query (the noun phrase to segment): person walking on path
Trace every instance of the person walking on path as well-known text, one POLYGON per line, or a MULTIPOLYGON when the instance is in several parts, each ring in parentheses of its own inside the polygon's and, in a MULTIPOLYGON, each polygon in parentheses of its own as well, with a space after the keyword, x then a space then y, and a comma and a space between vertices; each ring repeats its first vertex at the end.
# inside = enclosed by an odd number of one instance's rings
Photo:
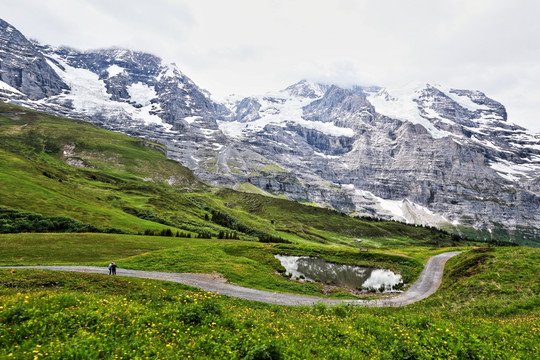
POLYGON ((108 267, 109 271, 109 275, 116 275, 116 271, 117 265, 113 262, 111 262, 108 267))

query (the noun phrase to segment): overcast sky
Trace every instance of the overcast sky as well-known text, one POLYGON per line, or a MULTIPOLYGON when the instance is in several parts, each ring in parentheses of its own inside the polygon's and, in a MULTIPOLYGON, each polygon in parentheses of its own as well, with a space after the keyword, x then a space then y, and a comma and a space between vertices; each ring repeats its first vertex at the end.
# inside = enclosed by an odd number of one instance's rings
POLYGON ((339 85, 376 85, 386 87, 400 87, 412 83, 440 84, 449 87, 482 91, 507 107, 510 121, 540 132, 540 1, 532 0, 245 0, 1 0, 0 17, 17 28, 28 37, 53 45, 65 45, 84 50, 115 46, 150 52, 178 65, 180 69, 201 87, 210 91, 217 100, 231 93, 247 95, 282 89, 304 78, 339 85))

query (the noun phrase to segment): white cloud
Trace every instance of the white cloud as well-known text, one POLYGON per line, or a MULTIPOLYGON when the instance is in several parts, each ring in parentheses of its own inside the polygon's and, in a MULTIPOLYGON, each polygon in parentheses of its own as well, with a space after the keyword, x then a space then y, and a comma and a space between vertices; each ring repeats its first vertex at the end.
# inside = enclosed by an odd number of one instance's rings
POLYGON ((539 97, 540 69, 539 64, 540 23, 536 19, 540 6, 536 0, 461 0, 445 1, 419 0, 402 1, 340 0, 333 1, 313 0, 184 0, 155 0, 151 2, 134 0, 48 0, 3 0, 1 17, 29 36, 54 45, 66 44, 81 49, 122 46, 148 51, 175 63, 197 83, 219 97, 232 92, 248 95, 283 88, 303 78, 341 84, 396 86, 412 82, 430 82, 452 87, 480 90, 507 106, 510 121, 540 132, 540 121, 535 121, 540 109, 539 97))

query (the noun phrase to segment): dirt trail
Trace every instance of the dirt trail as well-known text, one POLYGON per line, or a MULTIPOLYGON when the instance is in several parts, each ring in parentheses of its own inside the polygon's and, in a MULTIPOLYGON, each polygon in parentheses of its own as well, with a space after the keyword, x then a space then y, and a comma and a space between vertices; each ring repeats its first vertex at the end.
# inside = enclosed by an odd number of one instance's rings
MULTIPOLYGON (((168 281, 180 283, 202 289, 206 291, 243 299, 279 305, 313 305, 319 303, 324 303, 328 305, 333 305, 341 303, 348 303, 356 305, 376 307, 396 307, 408 305, 426 298, 435 292, 440 284, 444 267, 446 261, 461 252, 448 252, 431 257, 427 262, 421 274, 416 282, 406 291, 397 296, 385 299, 371 300, 333 299, 311 296, 288 294, 253 289, 225 283, 220 279, 215 279, 204 274, 182 273, 171 273, 123 269, 117 269, 117 276, 125 276, 168 281)), ((7 267, 0 267, 12 269, 22 268, 93 273, 107 274, 108 270, 104 267, 82 266, 17 266, 7 267)))

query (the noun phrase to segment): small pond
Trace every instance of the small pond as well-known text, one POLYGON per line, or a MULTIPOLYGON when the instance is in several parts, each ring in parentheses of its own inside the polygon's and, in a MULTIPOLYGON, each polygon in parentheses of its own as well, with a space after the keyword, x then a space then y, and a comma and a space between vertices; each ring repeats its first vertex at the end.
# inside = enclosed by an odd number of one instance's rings
POLYGON ((378 290, 384 288, 385 292, 393 291, 395 286, 403 282, 401 275, 391 272, 393 271, 374 268, 327 262, 318 258, 305 256, 274 255, 286 270, 286 274, 290 274, 292 279, 300 279, 304 278, 308 281, 318 281, 348 288, 369 290, 374 289, 378 290))

